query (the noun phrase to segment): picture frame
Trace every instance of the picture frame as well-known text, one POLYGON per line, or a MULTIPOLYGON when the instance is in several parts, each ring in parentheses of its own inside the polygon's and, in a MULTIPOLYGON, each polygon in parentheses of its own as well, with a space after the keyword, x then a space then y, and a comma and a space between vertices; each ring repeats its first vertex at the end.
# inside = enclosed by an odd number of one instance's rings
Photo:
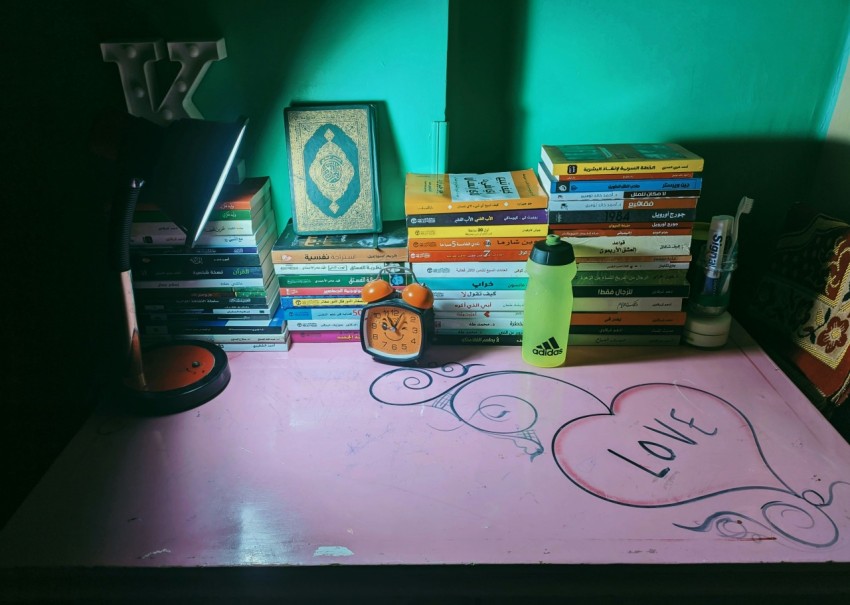
POLYGON ((292 220, 295 232, 300 235, 314 235, 344 233, 376 233, 382 230, 375 129, 376 107, 368 103, 355 104, 331 104, 292 106, 284 109, 284 117, 290 178, 292 220))

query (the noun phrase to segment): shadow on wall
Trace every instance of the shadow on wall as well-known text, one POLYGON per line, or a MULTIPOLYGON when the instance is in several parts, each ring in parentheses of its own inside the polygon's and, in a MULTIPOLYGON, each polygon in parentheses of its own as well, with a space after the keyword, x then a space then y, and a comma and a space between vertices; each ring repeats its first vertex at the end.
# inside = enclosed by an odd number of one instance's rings
POLYGON ((751 213, 742 219, 740 226, 738 268, 733 275, 730 309, 736 317, 744 318, 748 301, 782 230, 788 210, 794 202, 804 201, 814 205, 824 213, 848 220, 850 213, 850 172, 846 168, 850 163, 850 144, 807 139, 782 139, 681 140, 681 144, 705 158, 704 185, 698 206, 697 217, 699 221, 710 221, 712 216, 719 214, 735 215, 738 203, 744 195, 756 200, 751 213))

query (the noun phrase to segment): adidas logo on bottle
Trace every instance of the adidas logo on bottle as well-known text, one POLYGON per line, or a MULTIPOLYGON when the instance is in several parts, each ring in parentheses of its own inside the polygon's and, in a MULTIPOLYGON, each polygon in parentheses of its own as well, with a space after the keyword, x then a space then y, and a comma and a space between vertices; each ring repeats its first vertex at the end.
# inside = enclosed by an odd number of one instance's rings
POLYGON ((553 356, 562 354, 563 350, 554 337, 552 337, 532 349, 533 355, 548 356, 553 356))

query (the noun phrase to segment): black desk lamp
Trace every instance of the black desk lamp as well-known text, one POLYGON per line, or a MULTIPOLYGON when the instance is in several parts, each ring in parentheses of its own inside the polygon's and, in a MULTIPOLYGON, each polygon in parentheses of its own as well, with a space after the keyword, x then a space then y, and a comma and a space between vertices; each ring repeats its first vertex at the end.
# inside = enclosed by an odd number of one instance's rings
POLYGON ((194 119, 181 119, 163 127, 142 118, 126 115, 108 125, 100 124, 101 131, 107 127, 114 146, 113 157, 118 163, 120 196, 113 209, 111 255, 119 272, 126 317, 129 348, 126 373, 121 386, 124 395, 144 413, 165 414, 184 411, 205 403, 223 391, 230 379, 227 355, 213 343, 191 340, 162 343, 142 350, 136 313, 129 249, 130 232, 136 205, 142 199, 156 205, 187 234, 185 247, 192 248, 200 236, 228 175, 247 126, 247 119, 232 124, 194 119))

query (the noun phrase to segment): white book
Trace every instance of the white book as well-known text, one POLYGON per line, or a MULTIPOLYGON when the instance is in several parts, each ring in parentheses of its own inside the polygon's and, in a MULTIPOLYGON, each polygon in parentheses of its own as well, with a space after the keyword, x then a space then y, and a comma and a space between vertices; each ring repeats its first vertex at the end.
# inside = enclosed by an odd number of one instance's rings
POLYGON ((517 298, 481 299, 451 299, 435 298, 433 307, 435 312, 454 311, 522 311, 524 307, 524 298, 515 297, 517 298))
POLYGON ((682 311, 684 297, 634 297, 630 298, 610 297, 575 297, 573 303, 573 312, 620 311, 682 311))
POLYGON ((476 300, 497 298, 501 300, 504 299, 524 299, 525 290, 442 290, 438 289, 433 291, 435 299, 472 299, 476 300))
POLYGON ((435 329, 453 329, 457 330, 464 329, 482 328, 495 329, 522 329, 522 317, 496 318, 483 316, 479 318, 442 319, 436 318, 434 322, 435 329))
POLYGON ((432 262, 412 263, 412 267, 419 279, 426 280, 430 277, 527 277, 526 266, 526 261, 470 261, 466 262, 432 262))
POLYGON ((152 344, 158 342, 181 340, 195 340, 220 344, 271 343, 278 343, 285 342, 289 337, 289 333, 286 328, 283 333, 275 334, 210 334, 206 333, 194 334, 178 334, 170 335, 166 334, 160 335, 155 334, 149 335, 144 335, 143 339, 146 344, 152 344))
POLYGON ((274 263, 274 267, 276 275, 308 275, 362 273, 373 273, 377 274, 381 269, 394 266, 403 267, 407 267, 407 262, 380 262, 364 263, 274 263))
POLYGON ((514 310, 512 311, 435 311, 435 319, 482 319, 482 318, 523 320, 523 310, 514 310))
POLYGON ((287 320, 287 326, 289 330, 294 331, 338 330, 359 330, 360 324, 359 318, 353 319, 329 319, 307 320, 287 320))
POLYGON ((284 342, 268 343, 263 342, 245 343, 214 343, 226 352, 251 352, 274 351, 288 351, 291 346, 291 338, 284 342))
POLYGON ((133 280, 133 287, 137 289, 176 289, 193 288, 197 289, 210 288, 265 288, 267 284, 266 278, 262 277, 241 279, 237 278, 217 279, 173 280, 133 280))
POLYGON ((569 237, 561 236, 562 240, 571 244, 576 257, 615 256, 627 256, 690 255, 690 248, 692 241, 692 235, 665 235, 663 236, 631 236, 569 237))

